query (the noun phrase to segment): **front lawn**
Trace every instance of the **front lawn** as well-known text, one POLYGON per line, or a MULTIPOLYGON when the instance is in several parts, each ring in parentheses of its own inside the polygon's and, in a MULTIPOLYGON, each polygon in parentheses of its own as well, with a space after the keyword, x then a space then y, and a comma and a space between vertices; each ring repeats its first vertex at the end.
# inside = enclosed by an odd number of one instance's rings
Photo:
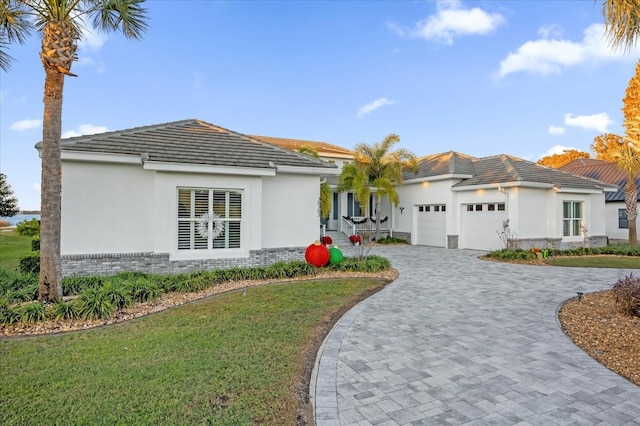
POLYGON ((597 255, 599 256, 565 257, 555 257, 547 259, 546 263, 553 266, 578 267, 609 268, 630 269, 640 269, 640 257, 620 256, 597 255))
POLYGON ((317 345, 339 311, 365 295, 382 287, 382 281, 369 279, 346 279, 342 280, 310 281, 249 288, 245 297, 241 292, 228 293, 120 324, 87 331, 22 339, 0 339, 0 425, 42 424, 143 424, 296 425, 300 395, 304 396, 307 384, 302 380, 312 364, 317 345))
POLYGON ((13 271, 19 267, 19 260, 22 255, 31 251, 31 243, 32 237, 27 237, 21 236, 13 232, 0 232, 0 268, 13 271))

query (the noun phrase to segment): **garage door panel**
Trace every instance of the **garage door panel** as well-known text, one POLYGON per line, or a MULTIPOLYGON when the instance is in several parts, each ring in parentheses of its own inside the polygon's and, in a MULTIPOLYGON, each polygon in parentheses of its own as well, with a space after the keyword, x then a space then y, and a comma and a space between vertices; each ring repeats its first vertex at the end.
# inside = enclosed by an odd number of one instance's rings
POLYGON ((426 245, 440 247, 446 247, 446 208, 442 205, 426 205, 424 206, 418 206, 417 219, 417 234, 416 243, 419 245, 426 245))
POLYGON ((484 250, 496 250, 502 248, 502 243, 498 234, 503 228, 502 225, 507 216, 503 203, 470 204, 472 211, 467 205, 463 205, 461 214, 462 226, 461 239, 462 241, 461 248, 484 250))

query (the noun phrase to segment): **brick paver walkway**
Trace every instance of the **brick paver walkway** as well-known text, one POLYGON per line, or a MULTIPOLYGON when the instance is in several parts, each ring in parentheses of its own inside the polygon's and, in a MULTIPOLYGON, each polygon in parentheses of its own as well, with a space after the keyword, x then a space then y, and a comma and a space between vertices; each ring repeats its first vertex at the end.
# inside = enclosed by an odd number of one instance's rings
POLYGON ((561 330, 556 317, 557 306, 578 292, 606 289, 628 271, 581 268, 563 268, 505 264, 478 260, 479 252, 411 246, 375 247, 372 252, 388 257, 401 274, 398 280, 351 310, 338 322, 321 349, 312 386, 317 426, 358 425, 435 425, 439 424, 508 425, 589 425, 593 424, 620 425, 640 424, 640 388, 602 366, 571 343, 561 330))

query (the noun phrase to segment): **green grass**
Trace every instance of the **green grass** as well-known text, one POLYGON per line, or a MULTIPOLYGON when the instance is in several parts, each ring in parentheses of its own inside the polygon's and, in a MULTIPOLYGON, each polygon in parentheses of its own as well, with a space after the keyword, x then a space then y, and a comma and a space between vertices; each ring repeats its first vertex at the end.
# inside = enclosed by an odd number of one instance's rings
POLYGON ((22 255, 31 251, 31 237, 25 237, 18 235, 14 232, 0 232, 0 266, 8 270, 16 270, 19 266, 19 260, 22 255))
POLYGON ((640 257, 624 256, 614 256, 600 255, 598 256, 583 256, 561 257, 555 257, 547 259, 549 264, 555 266, 580 267, 609 268, 632 269, 640 269, 640 257))
POLYGON ((103 328, 52 336, 0 340, 0 425, 42 424, 137 424, 294 425, 298 406, 296 393, 303 366, 303 350, 320 325, 342 306, 354 300, 363 293, 380 287, 381 281, 362 279, 313 281, 249 288, 246 297, 237 292, 207 299, 147 317, 103 328))

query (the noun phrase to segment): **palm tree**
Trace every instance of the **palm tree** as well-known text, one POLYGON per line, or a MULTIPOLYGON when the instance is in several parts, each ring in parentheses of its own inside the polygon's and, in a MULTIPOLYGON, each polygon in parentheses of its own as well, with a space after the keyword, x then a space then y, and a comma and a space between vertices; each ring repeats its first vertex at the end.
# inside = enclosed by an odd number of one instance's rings
POLYGON ((146 11, 142 6, 143 0, 1 0, 0 11, 0 62, 3 70, 7 70, 11 60, 3 48, 12 42, 23 43, 29 30, 36 30, 42 38, 41 59, 45 72, 43 129, 41 157, 42 161, 41 186, 41 257, 39 288, 39 300, 48 301, 62 298, 60 242, 61 212, 61 149, 62 107, 64 80, 65 75, 72 76, 71 65, 77 58, 76 53, 79 40, 83 38, 82 27, 85 23, 84 19, 89 18, 96 29, 107 32, 119 30, 128 38, 140 39, 146 27, 146 11))
POLYGON ((636 174, 640 173, 640 155, 636 149, 629 144, 624 144, 619 148, 614 157, 617 167, 627 174, 627 180, 625 186, 625 205, 627 213, 629 234, 628 239, 629 244, 633 246, 637 245, 637 231, 636 226, 638 190, 635 181, 636 174))
POLYGON ((623 47, 624 51, 628 51, 635 46, 637 39, 640 34, 640 1, 636 0, 604 0, 602 8, 603 15, 605 19, 605 28, 612 48, 623 47))
POLYGON ((402 149, 391 151, 392 146, 399 142, 399 137, 395 134, 390 134, 379 143, 375 143, 371 146, 363 143, 356 145, 354 152, 354 162, 344 166, 339 178, 338 191, 353 190, 356 199, 364 209, 365 215, 369 219, 368 203, 372 189, 374 189, 376 199, 375 208, 375 221, 376 225, 375 238, 377 241, 380 237, 381 203, 383 197, 387 197, 394 206, 398 206, 399 200, 395 185, 403 183, 403 171, 417 171, 417 161, 415 155, 408 150, 402 149))

